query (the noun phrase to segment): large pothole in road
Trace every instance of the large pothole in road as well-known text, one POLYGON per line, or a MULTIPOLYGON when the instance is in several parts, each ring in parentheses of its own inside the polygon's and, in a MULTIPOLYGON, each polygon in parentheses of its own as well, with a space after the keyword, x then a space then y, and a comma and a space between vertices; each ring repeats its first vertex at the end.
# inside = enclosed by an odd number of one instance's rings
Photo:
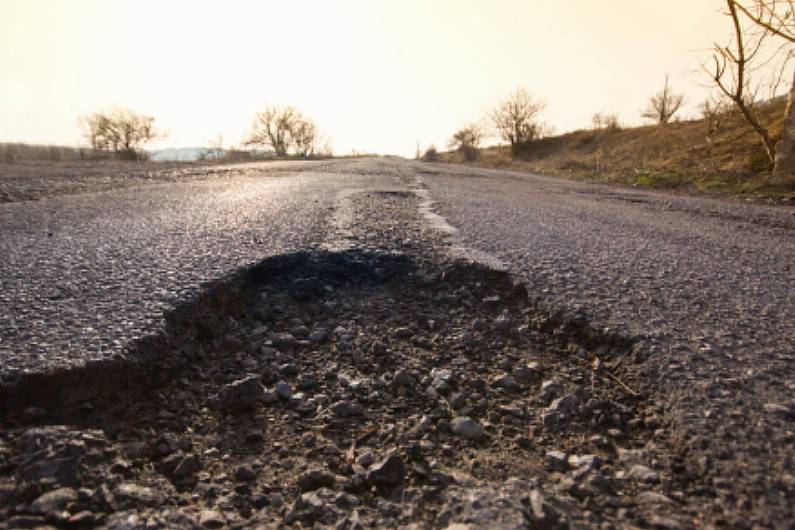
POLYGON ((227 282, 208 289, 203 298, 173 313, 166 336, 140 344, 144 361, 125 361, 30 381, 6 396, 0 447, 0 505, 7 528, 36 525, 130 528, 300 526, 445 528, 456 522, 491 528, 591 526, 612 521, 656 522, 677 501, 657 491, 669 481, 640 448, 653 437, 662 413, 647 404, 627 351, 630 343, 538 311, 528 304, 526 290, 507 274, 468 263, 412 258, 392 252, 305 253, 272 258, 227 282))

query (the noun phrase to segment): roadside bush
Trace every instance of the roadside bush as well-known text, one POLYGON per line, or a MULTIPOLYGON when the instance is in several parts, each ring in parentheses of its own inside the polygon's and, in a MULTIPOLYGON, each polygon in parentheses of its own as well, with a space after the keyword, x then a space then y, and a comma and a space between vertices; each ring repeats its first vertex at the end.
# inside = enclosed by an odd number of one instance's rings
POLYGON ((594 130, 618 131, 622 128, 616 114, 611 114, 595 113, 592 118, 592 126, 594 130))
POLYGON ((85 137, 93 150, 111 153, 118 159, 129 160, 143 160, 147 158, 144 146, 154 140, 164 137, 164 133, 157 130, 154 125, 155 117, 139 114, 127 108, 116 108, 108 112, 98 112, 84 116, 79 121, 85 137))
POLYGON ((435 146, 432 145, 426 149, 421 159, 426 162, 435 162, 439 160, 439 155, 437 150, 435 146))
POLYGON ((479 146, 483 135, 482 128, 475 124, 469 124, 456 132, 453 136, 448 147, 458 150, 463 156, 466 161, 475 161, 479 156, 479 146))
POLYGON ((510 144, 512 157, 516 157, 526 151, 532 141, 549 133, 549 127, 539 120, 545 108, 545 103, 536 100, 523 88, 517 88, 489 114, 495 133, 502 139, 510 144))
POLYGON ((749 154, 748 159, 748 169, 754 173, 763 173, 772 171, 774 165, 765 151, 761 148, 760 148, 749 154))

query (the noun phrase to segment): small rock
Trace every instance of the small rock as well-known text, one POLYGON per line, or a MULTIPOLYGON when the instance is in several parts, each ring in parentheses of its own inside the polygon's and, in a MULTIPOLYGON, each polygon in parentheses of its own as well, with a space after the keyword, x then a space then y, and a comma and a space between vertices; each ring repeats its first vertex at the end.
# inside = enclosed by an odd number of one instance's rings
POLYGON ((374 455, 371 451, 367 451, 357 457, 355 462, 365 468, 369 467, 375 460, 374 455))
POLYGON ((434 368, 431 372, 431 387, 437 392, 441 394, 447 394, 450 390, 452 383, 452 371, 448 369, 434 368))
POLYGON ((63 487, 43 494, 31 503, 31 512, 38 514, 48 514, 54 512, 59 512, 65 510, 68 504, 77 500, 77 491, 71 488, 63 487))
POLYGON ((568 468, 568 461, 566 453, 559 451, 552 450, 546 452, 546 464, 549 469, 557 471, 566 471, 568 468))
POLYGON ((366 478, 370 484, 381 487, 390 487, 398 485, 403 482, 406 472, 406 467, 401 457, 397 455, 391 455, 382 461, 371 466, 366 478))
POLYGON ((296 338, 290 333, 285 332, 283 333, 276 333, 272 335, 271 339, 273 346, 278 349, 285 348, 290 348, 294 347, 297 343, 296 338))
POLYGON ((581 470, 586 469, 588 470, 598 468, 602 462, 600 457, 592 454, 586 455, 570 455, 568 459, 568 463, 571 468, 581 470))
POLYGON ((513 318, 509 311, 505 310, 502 314, 495 319, 494 323, 494 327, 497 331, 502 332, 507 332, 510 328, 513 322, 513 318))
POLYGON ((183 458, 174 471, 173 476, 176 478, 188 478, 202 469, 201 462, 197 454, 189 454, 183 458))
POLYGON ((632 464, 637 464, 643 462, 648 458, 645 450, 641 449, 626 449, 619 447, 617 449, 618 459, 618 463, 627 465, 632 464))
POLYGON ((561 418, 560 414, 556 412, 544 412, 541 419, 544 426, 548 427, 552 427, 558 424, 561 418))
POLYGON ((271 361, 277 359, 275 358, 279 355, 279 351, 271 346, 263 345, 260 349, 260 354, 264 361, 265 360, 271 361))
POLYGON ((413 335, 413 331, 408 327, 402 326, 403 327, 398 327, 391 329, 390 336, 398 339, 403 338, 403 339, 411 337, 413 335))
POLYGON ((581 491, 587 496, 592 496, 597 493, 607 493, 611 491, 611 485, 609 480, 601 472, 594 470, 588 471, 583 474, 579 469, 575 474, 577 479, 578 478, 582 479, 581 491))
POLYGON ((70 516, 68 520, 68 525, 73 528, 79 528, 94 527, 97 523, 95 514, 88 510, 84 510, 70 516))
POLYGON ((251 482, 255 480, 257 476, 256 472, 249 466, 245 465, 241 465, 236 468, 234 475, 235 480, 239 482, 251 482))
POLYGON ((640 482, 649 483, 656 483, 659 479, 658 475, 653 471, 644 465, 636 464, 631 467, 625 476, 630 479, 636 480, 640 482))
POLYGON ((512 371, 512 375, 518 380, 523 382, 527 382, 531 380, 536 377, 540 376, 542 372, 540 365, 536 362, 530 362, 525 365, 517 367, 512 371))
POLYGON ((290 329, 290 333, 294 336, 300 338, 306 338, 310 335, 310 330, 305 326, 301 324, 294 326, 290 329))
POLYGON ((299 475, 297 483, 301 491, 305 492, 315 490, 324 487, 330 488, 334 486, 335 480, 335 474, 321 470, 309 470, 299 475))
POLYGON ((649 519, 649 526, 656 529, 663 530, 679 530, 684 528, 682 524, 676 520, 672 518, 654 514, 649 519))
POLYGON ((404 369, 400 369, 395 375, 393 380, 393 384, 397 387, 406 387, 410 388, 414 386, 415 382, 415 378, 413 376, 408 370, 404 369))
POLYGON ((161 499, 157 491, 152 488, 140 485, 136 483, 128 482, 117 485, 113 492, 113 496, 121 509, 133 508, 141 505, 150 507, 158 505, 161 499))
POLYGON ((288 400, 293 395, 293 391, 292 386, 284 381, 278 381, 275 386, 275 390, 278 396, 284 400, 288 400))
POLYGON ((609 429, 608 430, 607 432, 610 437, 617 439, 620 439, 624 437, 624 432, 620 429, 614 427, 609 429))
POLYGON ((546 400, 551 399, 555 395, 559 394, 563 389, 563 384, 559 380, 555 379, 551 379, 549 380, 543 381, 540 390, 540 395, 542 399, 546 400))
POLYGON ((221 528, 226 525, 226 521, 223 515, 219 511, 207 509, 206 510, 202 510, 199 516, 199 523, 202 528, 221 528))
POLYGON ((529 509, 526 513, 532 528, 554 528, 559 519, 558 513, 547 503, 539 490, 535 489, 530 491, 529 500, 529 509))
POLYGON ((549 413, 550 412, 561 414, 568 414, 572 413, 576 410, 579 400, 575 394, 568 394, 563 396, 552 401, 552 402, 548 408, 549 413))
POLYGON ((334 416, 340 418, 346 418, 361 415, 362 413, 362 407, 357 403, 353 403, 347 400, 341 400, 331 405, 330 409, 334 416))
POLYGON ((492 386, 496 388, 501 388, 509 392, 514 392, 520 389, 520 385, 517 383, 516 379, 512 376, 507 374, 503 374, 495 378, 492 382, 492 386))
POLYGON ((674 501, 665 495, 651 491, 645 491, 638 494, 635 498, 635 503, 640 506, 660 506, 673 505, 674 501))
POLYGON ((450 423, 450 429, 456 435, 469 440, 478 440, 484 437, 485 433, 481 425, 477 422, 466 416, 462 416, 453 419, 450 423))
POLYGON ((459 410, 465 406, 466 406, 467 398, 466 394, 463 392, 457 392, 451 395, 450 402, 450 406, 455 410, 459 410))
POLYGON ((501 414, 518 418, 522 418, 524 415, 524 410, 519 406, 515 404, 501 406, 497 409, 501 414))
POLYGON ((222 387, 218 395, 218 402, 221 408, 228 411, 232 410, 249 408, 262 401, 265 393, 265 390, 260 381, 259 376, 251 375, 233 382, 222 387))
MULTIPOLYGON (((316 521, 326 519, 336 519, 338 515, 338 511, 334 505, 335 493, 327 488, 321 488, 315 491, 303 493, 296 501, 293 510, 296 516, 309 521, 316 521)), ((285 523, 289 518, 285 516, 285 523)))
POLYGON ((322 328, 315 328, 309 335, 307 339, 316 344, 320 344, 325 343, 328 339, 328 333, 326 329, 322 328))
POLYGON ((650 415, 645 417, 643 421, 645 427, 652 430, 658 428, 661 424, 661 419, 656 415, 650 415))

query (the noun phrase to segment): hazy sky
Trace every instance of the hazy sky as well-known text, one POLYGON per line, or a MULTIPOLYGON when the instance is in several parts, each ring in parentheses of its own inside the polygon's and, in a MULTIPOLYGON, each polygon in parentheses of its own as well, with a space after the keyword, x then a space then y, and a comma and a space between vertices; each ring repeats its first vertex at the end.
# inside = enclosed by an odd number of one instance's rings
POLYGON ((729 37, 729 20, 721 14, 722 0, 411 0, 225 1, 0 0, 0 140, 76 145, 82 141, 77 122, 79 115, 120 105, 154 116, 170 136, 156 146, 203 146, 222 133, 226 145, 238 144, 249 130, 253 114, 267 103, 295 105, 332 136, 335 152, 362 151, 413 155, 417 143, 444 146, 454 129, 481 116, 508 92, 520 85, 547 101, 546 119, 560 132, 586 127, 595 111, 614 112, 626 123, 640 123, 639 112, 669 72, 673 86, 687 95, 689 115, 704 98, 706 80, 697 70, 713 41, 729 37))

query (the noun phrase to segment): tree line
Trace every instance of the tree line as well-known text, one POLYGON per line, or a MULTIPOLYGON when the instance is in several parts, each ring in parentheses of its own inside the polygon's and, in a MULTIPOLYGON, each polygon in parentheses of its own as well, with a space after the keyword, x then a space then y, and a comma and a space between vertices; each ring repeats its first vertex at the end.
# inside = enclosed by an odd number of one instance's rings
MULTIPOLYGON (((727 44, 715 44, 712 55, 702 66, 716 88, 718 96, 709 98, 701 107, 705 119, 717 126, 720 114, 732 107, 737 110, 760 140, 774 173, 795 173, 795 116, 792 109, 795 96, 795 77, 791 82, 783 129, 777 139, 760 118, 758 93, 761 82, 758 78, 764 68, 772 63, 777 64, 779 79, 774 80, 777 87, 784 69, 793 55, 795 40, 795 0, 725 0, 726 14, 731 22, 732 37, 727 44)), ((448 146, 460 151, 467 161, 478 158, 480 144, 487 138, 495 138, 508 143, 512 157, 520 156, 536 140, 549 134, 552 128, 542 119, 546 104, 520 86, 501 101, 481 120, 467 124, 452 135, 448 146)), ((265 149, 280 157, 292 156, 305 157, 321 154, 330 154, 330 145, 322 140, 315 122, 292 106, 268 106, 255 115, 251 130, 244 142, 245 146, 265 149)), ((143 157, 145 145, 165 135, 155 127, 153 117, 120 108, 107 112, 98 112, 82 117, 80 122, 87 140, 95 151, 109 153, 119 158, 136 159, 143 157)), ((649 98, 647 107, 641 111, 641 116, 661 126, 671 122, 684 104, 684 97, 671 87, 666 75, 662 89, 649 98)), ((615 115, 598 113, 591 118, 594 129, 618 130, 622 127, 615 115)), ((425 159, 434 157, 435 147, 426 152, 425 159)))
MULTIPOLYGON (((296 156, 305 158, 317 155, 332 156, 330 140, 320 132, 314 120, 306 116, 292 106, 266 106, 263 111, 256 113, 251 129, 243 143, 245 147, 266 149, 278 157, 296 156)), ((79 120, 83 135, 93 150, 98 153, 105 153, 116 158, 128 160, 139 160, 145 158, 145 146, 153 141, 166 137, 165 133, 156 127, 154 117, 136 112, 130 109, 118 107, 108 111, 100 111, 83 116, 79 120)), ((224 151, 220 135, 217 141, 212 141, 206 158, 221 158, 224 151)))
MULTIPOLYGON (((758 95, 761 87, 766 83, 774 88, 784 81, 781 76, 795 54, 792 46, 795 42, 795 0, 725 0, 725 13, 731 22, 733 36, 727 44, 715 44, 710 59, 701 65, 717 91, 701 105, 701 111, 711 130, 718 127, 722 115, 734 108, 759 138, 774 174, 795 174, 795 76, 790 84, 783 129, 777 139, 761 119, 759 112, 762 99, 758 95), (773 79, 764 79, 766 70, 773 79)), ((454 132, 448 147, 458 150, 467 161, 478 159, 480 143, 493 136, 508 143, 512 157, 520 156, 535 140, 543 137, 550 129, 541 118, 546 104, 534 98, 523 88, 517 88, 479 121, 468 124, 454 132)), ((640 113, 642 118, 662 126, 674 121, 685 102, 684 96, 671 88, 667 74, 662 89, 648 98, 647 106, 640 113)), ((595 130, 621 130, 621 124, 615 114, 596 113, 591 119, 595 130)), ((429 159, 435 158, 436 150, 431 146, 422 158, 429 159)))

